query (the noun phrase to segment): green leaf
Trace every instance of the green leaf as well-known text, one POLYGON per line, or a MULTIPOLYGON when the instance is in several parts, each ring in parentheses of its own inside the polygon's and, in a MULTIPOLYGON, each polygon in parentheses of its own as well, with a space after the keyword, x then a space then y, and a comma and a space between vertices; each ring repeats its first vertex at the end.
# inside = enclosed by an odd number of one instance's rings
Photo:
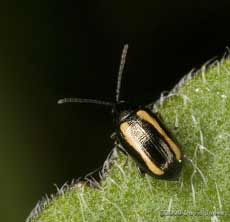
POLYGON ((186 157, 183 162, 183 169, 179 181, 170 181, 158 180, 147 175, 143 177, 139 175, 134 162, 129 157, 126 164, 127 157, 119 152, 114 154, 111 166, 99 188, 92 188, 79 183, 72 187, 65 186, 59 190, 57 195, 49 201, 45 200, 39 203, 32 212, 27 221, 52 222, 67 222, 101 221, 105 222, 122 221, 142 221, 146 222, 159 221, 230 221, 230 201, 230 96, 230 61, 227 57, 221 61, 212 63, 209 67, 203 66, 199 72, 189 74, 166 96, 161 97, 154 106, 166 126, 181 145, 183 153, 186 157))

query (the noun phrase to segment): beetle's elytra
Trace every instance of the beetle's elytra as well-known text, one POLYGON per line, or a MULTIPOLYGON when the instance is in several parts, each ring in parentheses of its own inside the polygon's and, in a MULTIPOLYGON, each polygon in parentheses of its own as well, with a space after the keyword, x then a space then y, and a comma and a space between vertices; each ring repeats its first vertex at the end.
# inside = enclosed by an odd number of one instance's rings
POLYGON ((91 103, 110 106, 112 107, 112 112, 114 116, 115 126, 115 138, 119 144, 119 148, 129 154, 136 162, 140 171, 156 177, 160 179, 172 180, 177 179, 180 173, 182 164, 182 153, 179 147, 171 137, 161 122, 153 112, 146 107, 134 107, 120 100, 120 94, 121 80, 126 58, 128 47, 126 44, 123 49, 118 75, 116 94, 116 102, 108 102, 90 99, 72 98, 67 98, 59 100, 58 103, 61 104, 69 102, 86 103, 91 103))
POLYGON ((175 179, 179 174, 181 167, 181 162, 182 156, 180 150, 173 140, 169 136, 169 135, 162 125, 157 117, 151 111, 146 108, 139 108, 132 110, 128 116, 126 110, 124 116, 120 115, 120 120, 118 121, 117 134, 120 142, 125 149, 133 158, 137 162, 139 167, 141 171, 157 177, 163 179, 175 179))

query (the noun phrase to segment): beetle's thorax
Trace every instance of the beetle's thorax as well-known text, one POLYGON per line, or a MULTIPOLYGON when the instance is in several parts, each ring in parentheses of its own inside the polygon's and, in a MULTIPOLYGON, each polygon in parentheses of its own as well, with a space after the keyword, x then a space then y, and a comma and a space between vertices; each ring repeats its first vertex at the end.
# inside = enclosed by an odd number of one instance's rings
POLYGON ((120 102, 115 104, 112 110, 112 112, 114 116, 114 120, 116 124, 118 124, 126 120, 127 120, 127 118, 134 113, 135 107, 130 105, 125 102, 120 102))

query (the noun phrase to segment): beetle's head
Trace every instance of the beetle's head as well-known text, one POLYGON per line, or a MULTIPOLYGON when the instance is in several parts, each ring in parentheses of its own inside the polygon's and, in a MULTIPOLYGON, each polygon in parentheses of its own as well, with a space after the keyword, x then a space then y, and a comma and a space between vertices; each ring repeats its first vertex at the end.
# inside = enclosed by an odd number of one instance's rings
POLYGON ((134 106, 129 104, 124 101, 119 101, 119 102, 114 104, 112 108, 112 113, 115 123, 118 124, 123 121, 127 119, 133 112, 133 111, 135 108, 134 106))

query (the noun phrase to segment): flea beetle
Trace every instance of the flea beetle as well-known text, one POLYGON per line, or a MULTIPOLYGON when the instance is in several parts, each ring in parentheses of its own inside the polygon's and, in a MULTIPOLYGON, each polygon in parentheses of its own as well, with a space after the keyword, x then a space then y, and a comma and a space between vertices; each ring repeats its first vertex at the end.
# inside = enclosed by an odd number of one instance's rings
POLYGON ((177 179, 180 173, 182 164, 182 153, 180 148, 172 138, 157 116, 146 106, 133 106, 125 102, 120 100, 120 92, 122 75, 125 63, 128 47, 127 43, 123 48, 117 80, 116 97, 115 102, 108 102, 91 99, 71 98, 66 98, 58 100, 58 104, 73 102, 80 103, 91 103, 108 106, 112 106, 112 112, 114 117, 115 129, 115 140, 117 147, 129 155, 136 163, 141 173, 146 173, 159 179, 172 180, 177 179))

